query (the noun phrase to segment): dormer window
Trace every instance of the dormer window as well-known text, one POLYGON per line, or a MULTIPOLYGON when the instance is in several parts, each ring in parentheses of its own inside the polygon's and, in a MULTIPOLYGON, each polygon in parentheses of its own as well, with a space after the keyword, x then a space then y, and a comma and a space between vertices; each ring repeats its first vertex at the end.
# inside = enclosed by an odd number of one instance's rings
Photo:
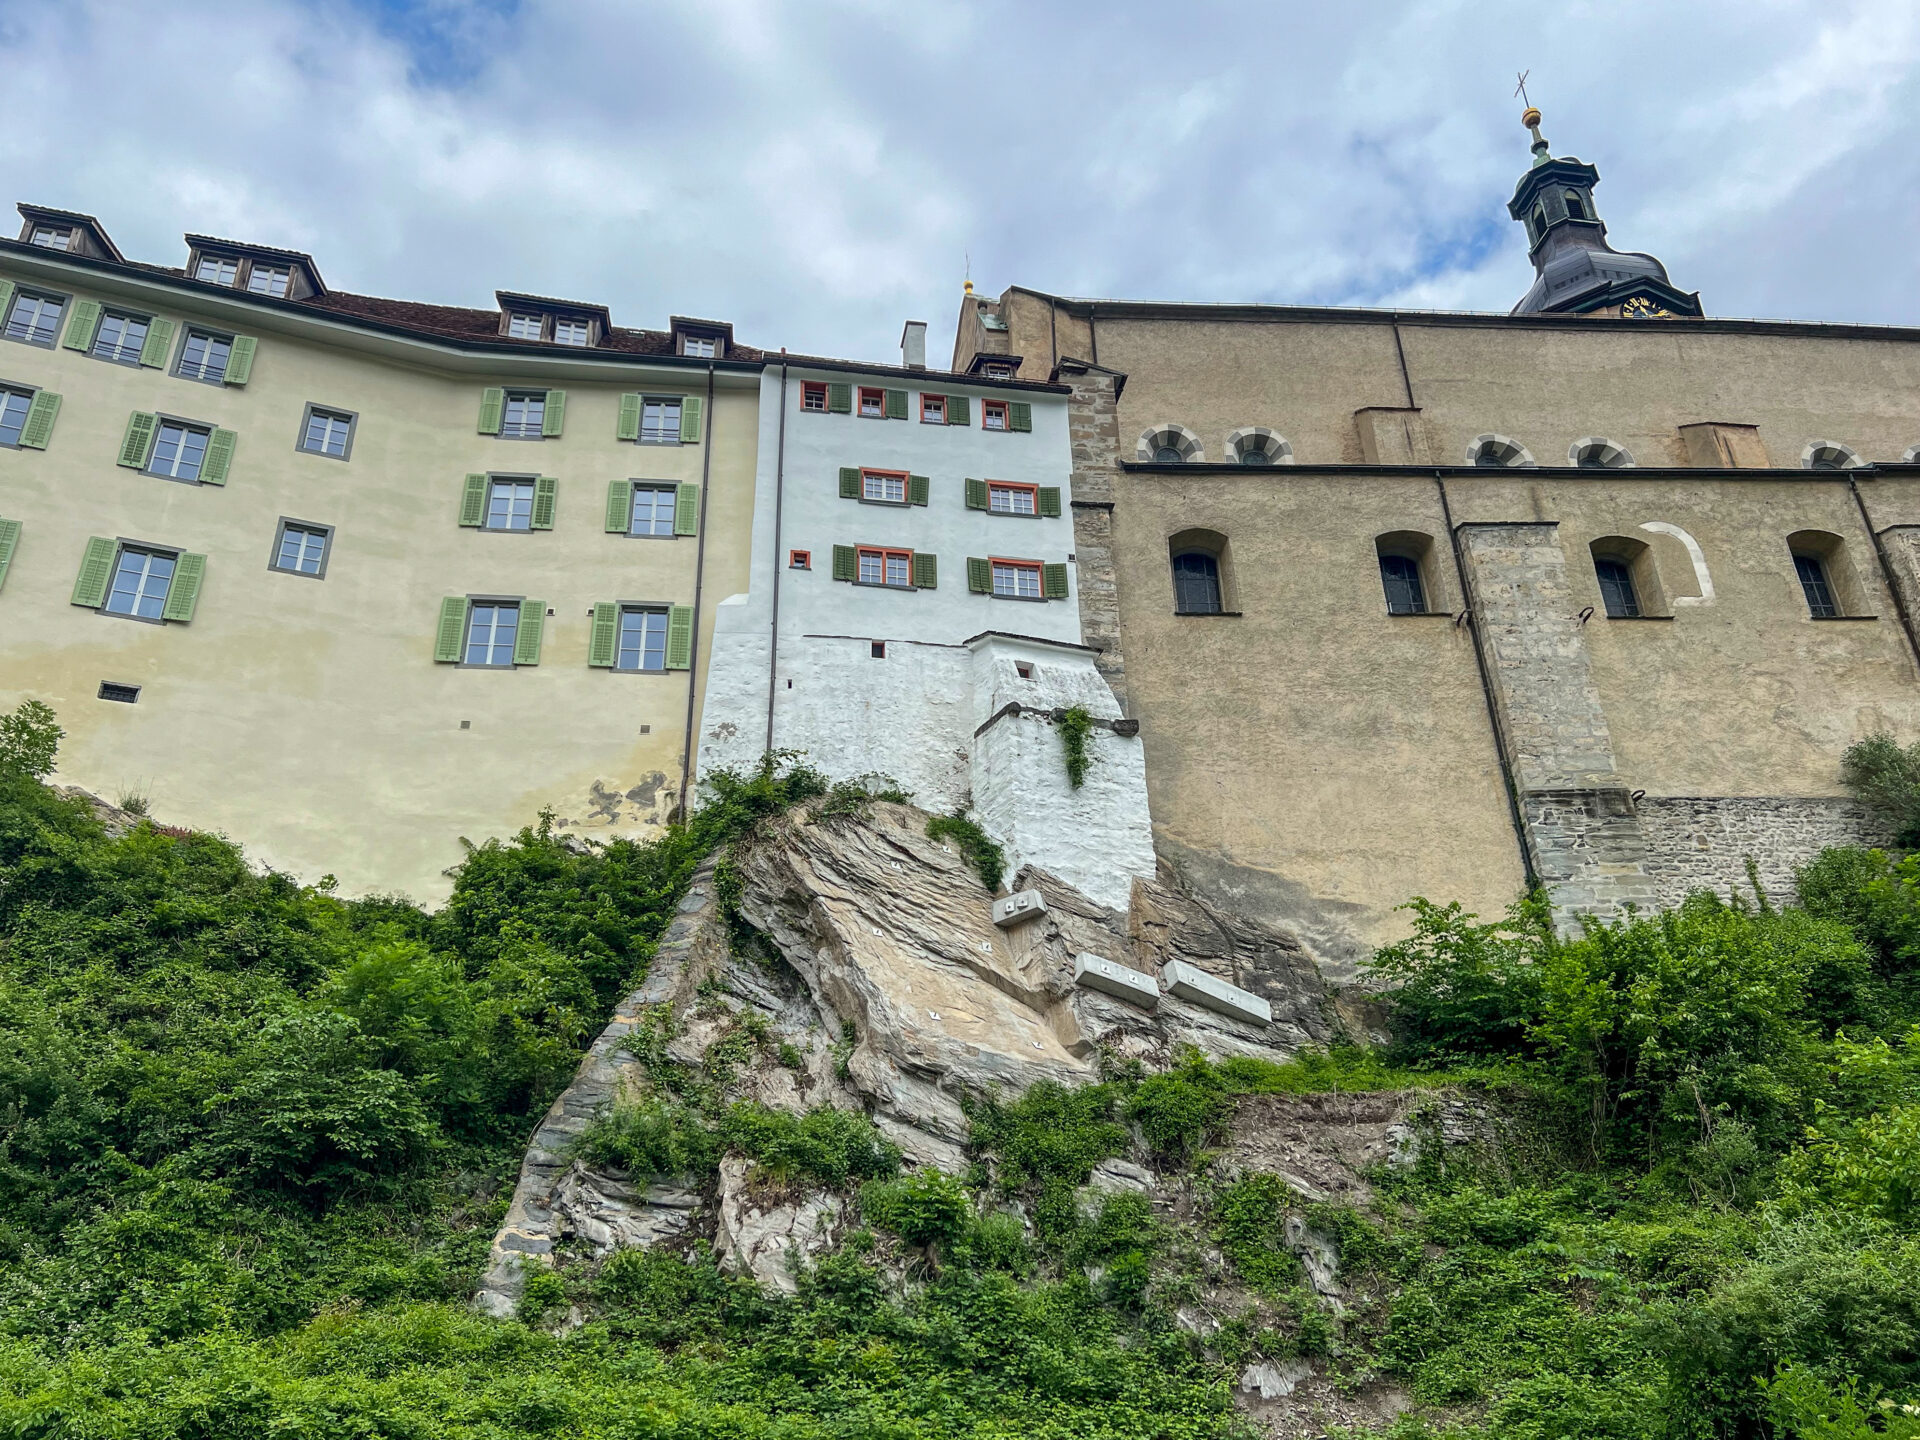
POLYGON ((982 372, 985 378, 1007 380, 1014 378, 1011 365, 989 363, 983 367, 982 372))
POLYGON ((263 265, 256 262, 250 267, 247 288, 251 293, 267 295, 282 299, 288 294, 291 282, 291 272, 289 268, 263 265))
POLYGON ((686 356, 696 358, 716 358, 718 342, 715 337, 687 335, 682 338, 682 353, 686 356))
POLYGON ((239 263, 237 259, 202 255, 195 272, 195 278, 202 281, 229 286, 233 285, 238 277, 239 263))
POLYGON ((512 338, 538 340, 542 337, 543 325, 543 317, 536 315, 520 313, 515 313, 509 316, 508 335, 512 338))
POLYGON ((670 319, 670 334, 673 353, 688 358, 717 360, 727 358, 733 339, 733 328, 728 322, 673 315, 670 319))
POLYGON ((69 250, 74 234, 70 228, 45 225, 34 225, 30 237, 32 245, 63 251, 69 250))
POLYGON ((587 347, 590 343, 590 322, 580 318, 556 318, 554 322, 553 339, 556 344, 578 347, 587 347))

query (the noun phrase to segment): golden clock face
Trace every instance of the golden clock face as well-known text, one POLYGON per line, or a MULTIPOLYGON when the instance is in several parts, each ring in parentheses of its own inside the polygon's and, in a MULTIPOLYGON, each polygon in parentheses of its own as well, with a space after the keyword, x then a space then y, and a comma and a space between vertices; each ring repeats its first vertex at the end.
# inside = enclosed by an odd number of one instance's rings
POLYGON ((1662 317, 1671 318, 1670 311, 1653 303, 1647 296, 1635 296, 1624 302, 1621 311, 1623 318, 1649 318, 1662 317))

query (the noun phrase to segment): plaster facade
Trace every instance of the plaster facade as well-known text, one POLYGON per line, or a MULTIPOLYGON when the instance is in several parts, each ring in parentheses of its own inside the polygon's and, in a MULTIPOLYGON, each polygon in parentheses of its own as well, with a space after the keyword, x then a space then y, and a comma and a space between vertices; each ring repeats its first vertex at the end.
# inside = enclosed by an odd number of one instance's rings
POLYGON ((550 808, 557 828, 597 838, 648 833, 674 810, 682 784, 690 693, 710 645, 712 598, 743 588, 756 462, 759 367, 531 346, 474 345, 132 268, 9 246, 0 255, 0 279, 64 296, 69 316, 88 299, 175 323, 165 365, 119 364, 79 349, 0 341, 0 381, 60 394, 60 411, 45 449, 0 447, 0 517, 22 525, 0 592, 0 707, 33 697, 51 704, 67 732, 57 778, 108 796, 141 793, 168 822, 232 835, 256 861, 312 881, 331 871, 347 893, 397 888, 424 902, 442 896, 461 840, 509 834, 550 808), (148 622, 71 603, 90 537, 135 541, 206 557, 191 621, 148 622), (631 674, 587 664, 594 605, 608 601, 691 607, 702 590, 697 646, 686 669, 631 674), (545 612, 537 664, 496 669, 436 662, 436 630, 444 597, 533 597, 545 612), (230 430, 236 438, 225 484, 186 483, 116 463, 134 412, 178 416, 230 430), (491 472, 555 477, 552 528, 505 534, 459 523, 466 476, 491 472), (607 531, 608 485, 632 478, 704 488, 693 534, 645 539, 607 531), (478 433, 485 390, 514 384, 566 392, 561 434, 527 441, 478 433), (704 408, 698 440, 646 445, 617 439, 623 393, 694 397, 704 408), (258 340, 246 384, 209 384, 177 374, 174 358, 191 324, 258 340), (270 568, 283 519, 331 527, 323 575, 270 568), (299 449, 312 403, 353 415, 351 446, 343 459, 299 449), (135 704, 100 698, 103 682, 139 688, 135 704))

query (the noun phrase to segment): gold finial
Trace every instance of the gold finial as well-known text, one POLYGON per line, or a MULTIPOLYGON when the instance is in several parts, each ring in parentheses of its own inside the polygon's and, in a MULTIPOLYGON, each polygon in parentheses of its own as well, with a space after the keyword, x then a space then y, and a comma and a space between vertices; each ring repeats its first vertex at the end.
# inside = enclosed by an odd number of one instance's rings
POLYGON ((1521 120, 1523 127, 1530 131, 1532 136, 1532 149, 1535 167, 1548 163, 1550 157, 1548 141, 1541 135, 1539 128, 1542 120, 1540 109, 1532 104, 1526 92, 1526 85, 1531 69, 1518 73, 1518 82, 1515 93, 1526 105, 1521 120))
POLYGON ((1542 114, 1538 108, 1530 106, 1522 113, 1521 121, 1522 127, 1530 130, 1535 128, 1542 122, 1542 114))
POLYGON ((963 288, 963 293, 968 296, 973 295, 973 286, 971 280, 969 279, 964 281, 963 288))

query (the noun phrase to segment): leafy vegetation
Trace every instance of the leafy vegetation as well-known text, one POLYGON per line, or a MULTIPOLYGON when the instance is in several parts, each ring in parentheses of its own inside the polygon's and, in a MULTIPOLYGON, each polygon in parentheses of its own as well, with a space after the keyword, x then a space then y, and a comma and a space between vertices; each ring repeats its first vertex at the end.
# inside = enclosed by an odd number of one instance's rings
POLYGON ((1062 742, 1065 765, 1071 788, 1081 788, 1093 757, 1088 744, 1093 726, 1091 713, 1080 705, 1055 712, 1055 725, 1062 742))
POLYGON ((781 1297, 734 1277, 702 1246, 633 1251, 532 1276, 518 1321, 490 1321, 468 1308, 526 1136, 613 1005, 640 974, 701 861, 801 799, 857 810, 871 785, 838 793, 790 755, 715 782, 710 805, 654 842, 573 853, 543 823, 470 853, 438 913, 252 872, 225 841, 151 825, 109 838, 86 805, 43 786, 60 736, 53 715, 25 708, 0 719, 0 1435, 46 1439, 489 1436, 1238 1439, 1230 1384, 1248 1362, 1306 1357, 1349 1398, 1391 1392, 1412 1409, 1383 1425, 1392 1436, 1920 1440, 1920 865, 1894 852, 1832 851, 1803 871, 1792 907, 1695 898, 1676 910, 1556 939, 1531 904, 1496 922, 1416 901, 1410 938, 1375 959, 1394 996, 1394 1047, 1306 1055, 1288 1064, 1184 1055, 1161 1074, 1110 1056, 1097 1084, 968 1097, 967 1174, 911 1169, 863 1115, 777 1112, 737 1098, 745 1065, 805 1064, 743 1016, 696 1061, 675 1060, 659 1023, 633 1037, 655 1092, 586 1132, 583 1156, 637 1173, 703 1175, 727 1152, 748 1156, 769 1185, 831 1186, 856 1197, 860 1226, 781 1297), (1359 1208, 1305 1200, 1295 1185, 1226 1153, 1247 1096, 1412 1091, 1415 1163, 1379 1167, 1359 1208), (1464 1107, 1496 1118, 1496 1143, 1441 1156, 1440 1127, 1464 1107), (1344 1309, 1324 1304, 1300 1258, 1302 1234, 1339 1262, 1344 1309), (1157 1167, 1171 1212, 1131 1186, 1123 1160, 1157 1167))
POLYGON ((951 842, 974 869, 989 892, 997 895, 1005 872, 1005 852, 977 823, 966 818, 964 811, 956 811, 953 815, 931 817, 926 825, 929 838, 939 842, 951 842))

